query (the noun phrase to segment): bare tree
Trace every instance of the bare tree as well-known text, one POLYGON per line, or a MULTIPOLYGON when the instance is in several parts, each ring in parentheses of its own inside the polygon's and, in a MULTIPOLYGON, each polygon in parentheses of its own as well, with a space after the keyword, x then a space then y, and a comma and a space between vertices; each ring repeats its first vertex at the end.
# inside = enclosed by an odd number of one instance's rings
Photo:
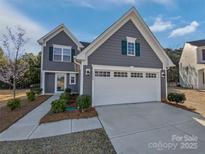
POLYGON ((7 28, 7 33, 2 35, 2 44, 4 55, 6 59, 6 65, 4 65, 0 66, 0 79, 1 81, 10 85, 13 87, 13 99, 15 99, 16 95, 16 85, 19 80, 24 74, 26 70, 26 63, 20 59, 23 54, 25 45, 28 40, 28 38, 25 38, 25 30, 19 27, 12 28, 8 27, 7 28))

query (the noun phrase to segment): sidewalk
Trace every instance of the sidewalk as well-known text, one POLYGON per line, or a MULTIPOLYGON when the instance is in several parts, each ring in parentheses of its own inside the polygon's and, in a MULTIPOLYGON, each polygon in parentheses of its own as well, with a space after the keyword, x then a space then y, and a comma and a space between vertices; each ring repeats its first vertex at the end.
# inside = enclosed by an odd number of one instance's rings
POLYGON ((64 120, 57 122, 55 122, 44 124, 39 125, 39 122, 42 117, 50 110, 50 105, 52 101, 58 99, 60 95, 55 95, 51 97, 46 101, 19 120, 10 127, 0 134, 0 141, 19 140, 31 139, 36 138, 46 137, 59 135, 86 130, 98 128, 102 127, 97 117, 87 119, 71 120, 64 120))

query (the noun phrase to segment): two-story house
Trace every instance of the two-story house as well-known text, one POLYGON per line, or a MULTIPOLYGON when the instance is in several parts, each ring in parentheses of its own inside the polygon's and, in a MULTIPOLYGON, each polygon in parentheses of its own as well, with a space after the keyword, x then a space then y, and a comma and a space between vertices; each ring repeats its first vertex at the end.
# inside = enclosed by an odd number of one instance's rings
POLYGON ((132 8, 119 19, 94 40, 90 44, 85 42, 81 42, 62 24, 37 41, 42 47, 41 83, 43 93, 58 93, 64 91, 67 87, 71 88, 73 92, 92 96, 93 106, 111 104, 131 103, 140 102, 159 101, 166 98, 167 92, 166 72, 168 68, 174 66, 172 62, 166 54, 163 49, 141 17, 135 8, 132 8))
POLYGON ((180 84, 183 87, 198 89, 205 89, 205 40, 197 40, 199 41, 194 41, 185 43, 182 53, 179 63, 180 84))

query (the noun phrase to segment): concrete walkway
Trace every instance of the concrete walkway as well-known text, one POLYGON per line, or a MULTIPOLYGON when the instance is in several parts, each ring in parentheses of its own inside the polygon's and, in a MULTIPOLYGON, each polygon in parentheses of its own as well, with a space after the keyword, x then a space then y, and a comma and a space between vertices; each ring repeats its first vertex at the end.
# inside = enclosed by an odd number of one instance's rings
POLYGON ((59 95, 55 95, 49 98, 49 99, 33 110, 27 114, 7 129, 4 132, 0 133, 0 141, 22 140, 29 139, 45 137, 60 135, 69 133, 74 132, 82 131, 92 129, 100 128, 102 127, 97 117, 87 119, 71 120, 64 120, 56 122, 48 123, 39 125, 39 122, 42 117, 49 111, 51 106, 51 102, 59 98, 59 95))

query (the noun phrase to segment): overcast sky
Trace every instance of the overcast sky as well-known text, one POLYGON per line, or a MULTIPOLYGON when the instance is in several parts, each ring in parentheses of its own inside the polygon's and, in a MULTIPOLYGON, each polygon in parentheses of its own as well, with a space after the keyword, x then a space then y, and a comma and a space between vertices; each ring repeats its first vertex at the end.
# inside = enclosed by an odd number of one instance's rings
POLYGON ((82 41, 91 41, 94 39, 108 27, 133 6, 135 6, 148 25, 162 45, 164 47, 176 48, 183 47, 184 42, 201 39, 205 39, 205 0, 0 0, 0 32, 1 34, 5 33, 5 26, 20 26, 25 29, 30 40, 25 49, 30 52, 36 52, 40 51, 40 47, 36 41, 41 37, 60 24, 63 23, 67 26, 78 39, 82 41))

